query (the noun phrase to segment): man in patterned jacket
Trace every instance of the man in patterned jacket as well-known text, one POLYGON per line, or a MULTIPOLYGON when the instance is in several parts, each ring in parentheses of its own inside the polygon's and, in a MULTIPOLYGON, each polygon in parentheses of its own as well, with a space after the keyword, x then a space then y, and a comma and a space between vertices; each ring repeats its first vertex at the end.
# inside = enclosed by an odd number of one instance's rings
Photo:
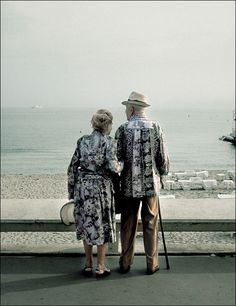
POLYGON ((159 200, 158 196, 162 185, 162 176, 168 174, 169 168, 169 159, 166 147, 164 142, 162 129, 158 123, 147 118, 145 112, 145 108, 149 106, 148 99, 145 95, 136 92, 132 92, 127 100, 121 103, 126 106, 126 114, 128 121, 120 126, 115 133, 115 137, 117 140, 117 155, 118 159, 124 161, 124 167, 121 176, 121 187, 124 200, 122 204, 121 219, 121 254, 119 263, 120 265, 120 273, 127 273, 130 269, 134 256, 134 247, 136 235, 140 202, 142 202, 141 214, 143 229, 144 248, 146 257, 147 274, 152 274, 159 270, 157 236, 157 228, 158 208, 159 200))

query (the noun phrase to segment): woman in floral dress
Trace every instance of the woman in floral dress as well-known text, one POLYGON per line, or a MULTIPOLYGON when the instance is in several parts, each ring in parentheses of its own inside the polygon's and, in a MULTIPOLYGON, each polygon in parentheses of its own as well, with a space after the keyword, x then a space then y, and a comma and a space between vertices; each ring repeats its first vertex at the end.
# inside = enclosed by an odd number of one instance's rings
POLYGON ((91 121, 93 129, 92 134, 82 136, 77 142, 77 146, 68 168, 68 187, 69 199, 74 199, 75 206, 74 213, 77 239, 83 241, 86 258, 85 268, 83 270, 84 275, 89 276, 93 275, 93 245, 97 245, 97 261, 96 276, 99 277, 105 276, 110 274, 110 270, 105 265, 106 243, 111 243, 115 242, 115 214, 114 193, 112 181, 112 175, 121 171, 124 165, 117 160, 116 151, 116 143, 114 139, 109 136, 112 128, 113 115, 107 110, 100 109, 94 114, 91 121))

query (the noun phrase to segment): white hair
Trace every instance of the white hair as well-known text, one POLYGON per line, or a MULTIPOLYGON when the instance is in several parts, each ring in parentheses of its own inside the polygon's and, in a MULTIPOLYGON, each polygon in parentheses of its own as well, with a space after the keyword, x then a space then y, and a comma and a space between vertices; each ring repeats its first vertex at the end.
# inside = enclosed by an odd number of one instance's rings
POLYGON ((145 107, 140 106, 133 104, 129 103, 128 102, 127 107, 129 111, 132 107, 134 111, 135 116, 136 115, 141 115, 145 114, 145 107))

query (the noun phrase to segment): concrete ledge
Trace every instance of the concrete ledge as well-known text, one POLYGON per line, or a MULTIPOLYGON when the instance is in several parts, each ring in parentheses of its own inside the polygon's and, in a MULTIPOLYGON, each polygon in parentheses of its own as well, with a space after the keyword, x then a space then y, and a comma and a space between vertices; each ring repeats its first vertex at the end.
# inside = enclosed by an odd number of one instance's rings
MULTIPOLYGON (((180 199, 166 198, 161 196, 160 198, 162 218, 165 219, 235 219, 235 198, 227 199, 212 198, 190 199, 180 199)), ((18 220, 33 219, 35 220, 60 219, 60 208, 68 201, 65 199, 1 199, 1 219, 14 219, 18 220)))
MULTIPOLYGON (((235 231, 235 202, 234 198, 226 198, 222 199, 216 198, 192 199, 176 199, 164 197, 160 199, 161 212, 165 231, 235 231)), ((68 201, 65 199, 2 199, 1 208, 1 232, 22 232, 26 231, 53 232, 66 232, 75 231, 74 224, 67 226, 62 223, 60 217, 60 208, 68 201)), ((117 215, 117 229, 119 232, 120 222, 120 215, 117 215)), ((142 231, 142 225, 140 220, 138 230, 142 231)))
MULTIPOLYGON (((165 232, 236 232, 235 217, 235 203, 234 199, 219 199, 215 198, 193 199, 180 199, 160 198, 163 227, 165 232)), ((65 199, 3 199, 1 213, 1 232, 75 232, 75 224, 67 226, 62 223, 60 217, 60 208, 68 201, 65 199)), ((120 225, 119 215, 117 215, 116 243, 109 245, 109 253, 118 253, 120 225)), ((138 226, 138 231, 142 231, 142 224, 140 220, 138 226)))

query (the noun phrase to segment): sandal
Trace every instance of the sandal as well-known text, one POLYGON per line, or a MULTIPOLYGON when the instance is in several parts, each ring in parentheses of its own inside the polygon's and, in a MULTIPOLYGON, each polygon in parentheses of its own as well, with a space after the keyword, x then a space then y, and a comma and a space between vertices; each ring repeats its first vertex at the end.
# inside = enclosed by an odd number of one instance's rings
POLYGON ((82 269, 82 274, 87 277, 89 277, 93 275, 93 268, 89 266, 85 266, 83 270, 82 269))
POLYGON ((106 268, 102 269, 96 268, 96 277, 98 278, 102 278, 107 276, 111 274, 111 270, 105 267, 106 268))

